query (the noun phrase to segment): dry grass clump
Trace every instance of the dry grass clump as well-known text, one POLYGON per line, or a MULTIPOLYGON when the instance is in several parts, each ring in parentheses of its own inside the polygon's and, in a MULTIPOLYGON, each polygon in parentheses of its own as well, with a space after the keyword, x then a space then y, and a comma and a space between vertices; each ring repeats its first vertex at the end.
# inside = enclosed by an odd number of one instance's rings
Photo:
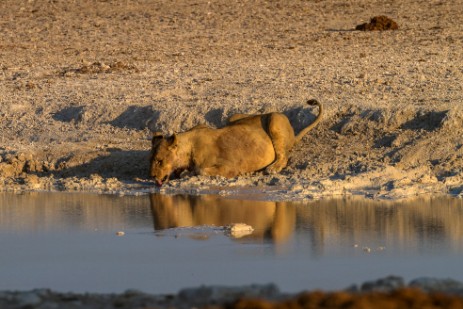
POLYGON ((365 308, 386 309, 417 308, 463 308, 463 298, 459 296, 440 293, 426 293, 417 289, 403 288, 390 293, 380 293, 376 292, 355 294, 357 293, 339 292, 326 293, 318 291, 303 293, 292 299, 279 302, 273 302, 257 299, 242 299, 227 307, 227 309, 269 309, 336 308, 350 308, 361 309, 365 308))
POLYGON ((111 73, 116 72, 127 71, 140 72, 136 66, 120 61, 115 61, 109 64, 99 61, 95 61, 95 62, 83 64, 81 67, 75 68, 66 68, 62 70, 61 75, 66 76, 70 74, 92 74, 111 73))

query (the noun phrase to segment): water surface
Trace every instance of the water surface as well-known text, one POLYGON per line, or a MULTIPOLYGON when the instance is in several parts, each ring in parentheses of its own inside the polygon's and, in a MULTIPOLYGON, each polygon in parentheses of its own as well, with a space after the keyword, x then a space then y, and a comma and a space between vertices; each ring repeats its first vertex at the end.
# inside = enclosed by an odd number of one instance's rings
POLYGON ((423 276, 446 277, 463 280, 463 200, 448 198, 420 198, 405 202, 375 201, 356 198, 302 202, 278 202, 229 199, 217 196, 177 196, 161 195, 121 197, 110 195, 57 193, 30 193, 26 194, 0 194, 0 290, 49 288, 60 291, 88 292, 120 292, 130 288, 152 293, 171 293, 185 287, 216 284, 225 285, 238 285, 256 283, 276 283, 282 291, 295 292, 307 289, 341 289, 350 285, 390 275, 399 275, 409 279, 423 276), (221 227, 233 223, 247 223, 255 229, 252 234, 237 238, 227 235, 221 227), (124 232, 124 236, 116 236, 119 231, 124 232))

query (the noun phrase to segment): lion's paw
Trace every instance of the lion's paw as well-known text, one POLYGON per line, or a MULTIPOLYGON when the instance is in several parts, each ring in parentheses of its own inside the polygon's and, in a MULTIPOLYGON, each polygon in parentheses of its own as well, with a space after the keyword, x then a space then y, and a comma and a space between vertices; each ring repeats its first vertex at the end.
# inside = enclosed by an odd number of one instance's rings
POLYGON ((279 173, 282 169, 284 167, 281 167, 273 164, 269 166, 268 166, 265 170, 266 173, 270 174, 274 174, 279 173))

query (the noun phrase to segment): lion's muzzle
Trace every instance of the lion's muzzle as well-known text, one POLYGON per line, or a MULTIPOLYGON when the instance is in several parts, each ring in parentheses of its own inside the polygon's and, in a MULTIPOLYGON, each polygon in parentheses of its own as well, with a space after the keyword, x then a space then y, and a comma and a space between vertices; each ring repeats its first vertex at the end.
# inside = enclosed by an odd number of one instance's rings
POLYGON ((164 177, 160 179, 159 179, 155 177, 154 176, 154 180, 157 186, 160 187, 165 183, 168 182, 169 178, 169 176, 166 176, 164 177))

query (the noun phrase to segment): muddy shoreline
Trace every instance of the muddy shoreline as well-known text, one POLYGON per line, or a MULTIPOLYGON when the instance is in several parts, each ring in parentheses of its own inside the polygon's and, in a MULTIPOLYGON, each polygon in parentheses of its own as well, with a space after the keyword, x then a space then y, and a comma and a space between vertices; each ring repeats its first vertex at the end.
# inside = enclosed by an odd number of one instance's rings
POLYGON ((65 306, 75 308, 146 308, 150 307, 161 308, 203 308, 207 307, 222 308, 302 308, 314 306, 318 308, 366 308, 371 305, 380 308, 389 308, 393 306, 417 307, 430 306, 434 308, 447 308, 451 305, 458 309, 463 303, 463 283, 449 279, 419 278, 407 283, 400 277, 392 276, 364 283, 359 286, 353 285, 343 291, 333 292, 316 291, 293 294, 282 293, 274 284, 262 285, 253 285, 238 287, 214 286, 205 286, 183 289, 176 294, 164 295, 154 295, 135 290, 128 290, 121 294, 67 293, 56 292, 46 289, 39 289, 21 292, 9 291, 0 291, 0 304, 4 309, 23 308, 53 308, 65 306))

